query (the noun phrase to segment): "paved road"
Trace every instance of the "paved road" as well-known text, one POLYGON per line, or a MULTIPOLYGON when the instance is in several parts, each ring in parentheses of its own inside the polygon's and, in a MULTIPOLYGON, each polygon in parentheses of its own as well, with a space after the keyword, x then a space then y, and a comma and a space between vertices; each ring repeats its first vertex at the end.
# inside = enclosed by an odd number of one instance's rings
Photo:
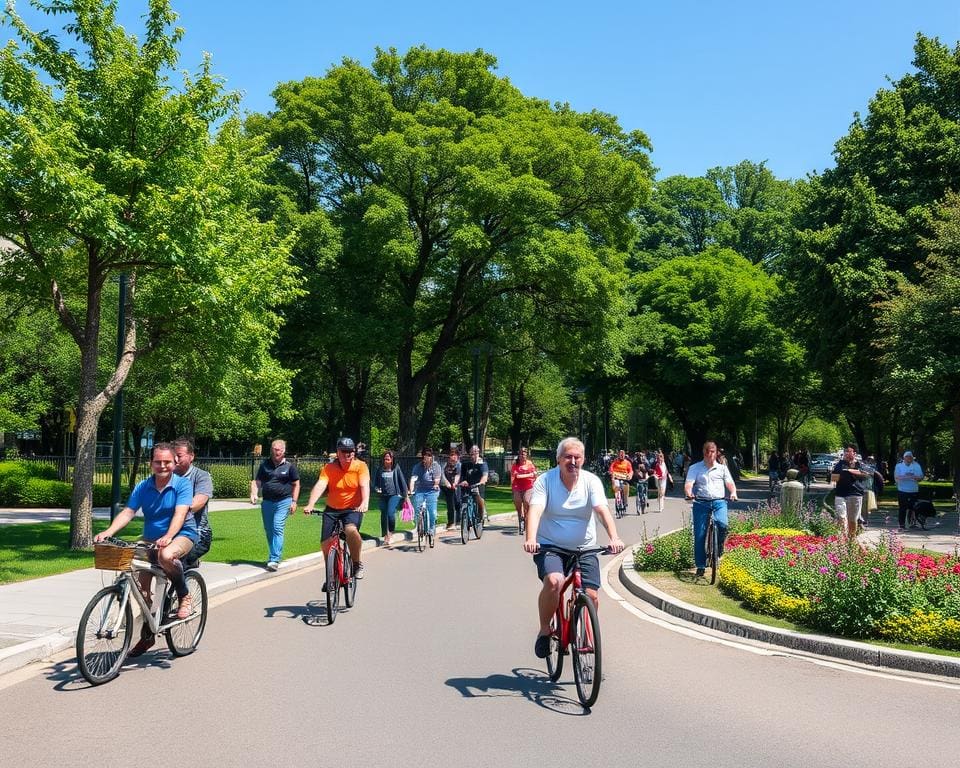
MULTIPOLYGON (((342 614, 332 627, 318 625, 320 572, 315 567, 216 598, 201 648, 194 656, 174 660, 163 650, 130 663, 113 682, 92 690, 79 678, 69 654, 37 671, 0 678, 0 752, 6 765, 111 767, 158 759, 227 766, 367 765, 531 766, 551 761, 556 765, 757 766, 808 766, 824 760, 850 767, 950 761, 960 750, 960 732, 940 724, 960 703, 960 688, 953 684, 900 678, 715 638, 706 633, 669 630, 643 606, 605 596, 601 612, 607 674, 598 703, 589 714, 580 709, 569 674, 554 686, 533 654, 535 573, 508 523, 491 527, 481 542, 462 546, 457 539, 442 540, 435 550, 418 553, 407 545, 367 554, 368 575, 361 584, 356 608, 342 614)), ((621 520, 623 539, 639 539, 641 526, 672 528, 680 521, 679 501, 665 513, 621 520)))

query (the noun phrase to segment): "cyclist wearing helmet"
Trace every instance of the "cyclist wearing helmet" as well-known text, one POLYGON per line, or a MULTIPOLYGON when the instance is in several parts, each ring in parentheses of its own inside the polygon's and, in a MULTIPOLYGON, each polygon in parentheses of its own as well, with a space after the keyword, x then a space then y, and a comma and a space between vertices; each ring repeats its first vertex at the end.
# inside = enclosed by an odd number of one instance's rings
POLYGON ((304 513, 309 515, 320 497, 328 490, 326 511, 323 517, 321 540, 325 560, 334 542, 332 534, 337 519, 342 520, 351 557, 354 564, 354 576, 359 579, 364 576, 364 566, 361 561, 362 540, 359 531, 363 515, 368 509, 370 493, 370 480, 368 466, 356 457, 356 445, 350 437, 338 438, 336 459, 324 466, 316 483, 311 491, 304 513))

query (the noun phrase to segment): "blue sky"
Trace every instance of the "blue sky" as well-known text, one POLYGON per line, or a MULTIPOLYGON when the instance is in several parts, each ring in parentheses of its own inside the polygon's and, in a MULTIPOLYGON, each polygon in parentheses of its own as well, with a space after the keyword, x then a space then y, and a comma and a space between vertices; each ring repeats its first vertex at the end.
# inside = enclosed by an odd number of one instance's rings
MULTIPOLYGON (((376 46, 405 49, 418 44, 459 51, 482 48, 498 57, 499 71, 529 96, 568 102, 577 110, 599 109, 617 115, 623 128, 643 130, 653 142, 653 160, 662 177, 675 174, 698 176, 713 166, 763 160, 778 178, 798 178, 831 166, 834 142, 846 133, 856 111, 864 111, 873 93, 910 71, 916 32, 937 37, 952 48, 960 41, 960 0, 808 0, 804 2, 716 2, 677 0, 592 3, 488 0, 472 4, 417 0, 402 2, 323 0, 232 0, 174 0, 185 35, 181 67, 194 70, 204 50, 213 54, 214 70, 225 77, 228 87, 244 92, 243 109, 268 112, 273 105, 269 94, 277 82, 321 74, 346 56, 369 64, 376 46)), ((120 19, 131 32, 137 31, 146 0, 120 0, 120 19)), ((24 0, 18 0, 17 7, 32 22, 36 17, 24 0)))

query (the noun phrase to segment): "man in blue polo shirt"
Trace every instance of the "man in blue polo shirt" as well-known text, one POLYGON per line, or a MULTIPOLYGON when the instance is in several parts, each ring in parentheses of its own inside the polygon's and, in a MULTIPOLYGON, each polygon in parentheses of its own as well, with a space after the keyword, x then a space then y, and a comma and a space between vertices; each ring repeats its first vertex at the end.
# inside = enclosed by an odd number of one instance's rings
MULTIPOLYGON (((169 579, 179 598, 178 619, 189 618, 193 608, 191 598, 185 581, 181 558, 191 551, 198 537, 197 525, 193 515, 187 514, 193 499, 192 483, 186 478, 174 474, 175 454, 173 446, 168 443, 157 443, 154 447, 151 461, 152 475, 137 484, 124 508, 104 531, 94 537, 94 541, 100 541, 123 530, 139 509, 144 514, 143 540, 157 544, 157 562, 169 579)), ((141 655, 155 643, 155 637, 142 629, 140 640, 128 655, 133 658, 141 655)), ((147 570, 139 573, 141 590, 150 603, 152 593, 151 584, 152 576, 147 570)))

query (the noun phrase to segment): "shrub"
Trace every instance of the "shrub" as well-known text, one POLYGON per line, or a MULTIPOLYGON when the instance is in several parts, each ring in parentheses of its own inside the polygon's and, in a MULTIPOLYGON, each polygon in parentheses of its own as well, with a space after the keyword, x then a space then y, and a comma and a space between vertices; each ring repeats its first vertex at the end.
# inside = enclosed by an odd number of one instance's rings
POLYGON ((250 490, 250 466, 213 464, 207 468, 211 475, 214 489, 214 498, 244 498, 249 496, 250 490))
POLYGON ((25 485, 29 477, 25 466, 18 462, 1 462, 0 467, 0 505, 7 506, 19 506, 20 491, 25 485))
POLYGON ((634 566, 637 571, 670 571, 677 572, 691 568, 694 564, 692 535, 689 529, 684 528, 661 537, 649 539, 644 528, 641 543, 634 549, 634 566))
POLYGON ((70 507, 72 487, 69 483, 43 478, 29 477, 20 489, 17 505, 25 507, 70 507))

